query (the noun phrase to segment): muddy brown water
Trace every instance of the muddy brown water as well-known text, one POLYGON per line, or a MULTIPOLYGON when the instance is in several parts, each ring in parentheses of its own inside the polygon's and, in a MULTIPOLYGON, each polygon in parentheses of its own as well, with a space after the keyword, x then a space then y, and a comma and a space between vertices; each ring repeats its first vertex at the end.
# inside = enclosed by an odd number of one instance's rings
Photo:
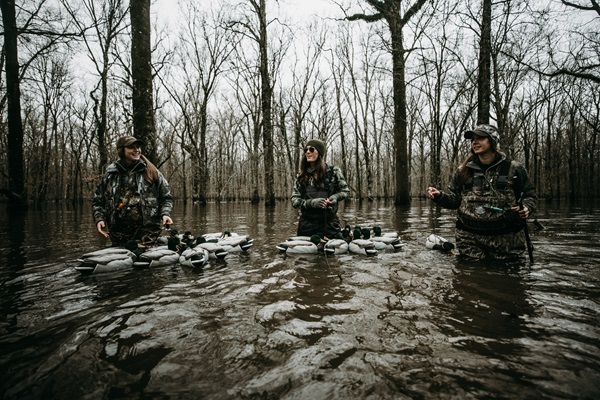
POLYGON ((320 255, 287 256, 278 253, 274 246, 296 232, 297 212, 285 201, 272 208, 244 203, 200 206, 176 204, 174 227, 200 233, 230 230, 254 237, 254 247, 247 253, 229 254, 224 261, 211 262, 201 270, 175 266, 83 276, 73 269, 76 257, 107 244, 94 230, 89 207, 48 206, 19 212, 0 206, 0 302, 0 393, 3 399, 421 399, 535 398, 558 399, 600 399, 600 245, 600 207, 580 204, 542 204, 538 217, 547 229, 533 235, 535 263, 474 263, 425 248, 425 238, 432 232, 453 240, 454 217, 451 211, 437 209, 424 200, 414 200, 409 208, 395 208, 390 202, 347 203, 340 212, 341 220, 352 225, 381 226, 384 231, 397 231, 408 246, 397 252, 382 252, 371 258, 354 255, 327 257, 320 255))

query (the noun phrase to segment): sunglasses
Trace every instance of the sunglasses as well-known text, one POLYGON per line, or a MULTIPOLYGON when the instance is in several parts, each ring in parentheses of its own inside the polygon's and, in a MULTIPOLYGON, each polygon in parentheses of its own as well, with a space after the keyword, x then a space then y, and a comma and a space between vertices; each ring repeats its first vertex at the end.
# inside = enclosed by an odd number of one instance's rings
POLYGON ((304 149, 304 153, 309 152, 309 153, 313 153, 316 149, 315 147, 309 146, 305 148, 304 149))

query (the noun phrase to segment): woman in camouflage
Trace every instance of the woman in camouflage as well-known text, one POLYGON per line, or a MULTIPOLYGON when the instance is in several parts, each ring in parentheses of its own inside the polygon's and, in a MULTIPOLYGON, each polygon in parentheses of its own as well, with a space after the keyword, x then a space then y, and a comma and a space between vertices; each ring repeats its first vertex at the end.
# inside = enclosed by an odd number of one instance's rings
POLYGON ((316 139, 307 141, 301 161, 300 171, 295 183, 291 199, 294 208, 299 208, 301 212, 299 220, 297 234, 304 236, 310 236, 317 234, 324 238, 334 238, 340 230, 339 220, 337 215, 338 203, 348 197, 349 189, 341 168, 325 164, 326 146, 323 141, 316 139))
POLYGON ((97 187, 93 200, 93 214, 97 230, 103 236, 111 239, 113 246, 121 246, 131 238, 145 243, 151 243, 156 240, 162 229, 161 225, 169 225, 173 223, 170 215, 173 205, 173 200, 167 180, 147 158, 142 155, 141 148, 145 142, 132 136, 125 136, 118 139, 117 144, 118 160, 110 164, 102 180, 97 187))
POLYGON ((471 154, 456 171, 449 186, 449 192, 440 191, 433 187, 429 187, 427 194, 429 198, 444 208, 457 209, 456 237, 457 247, 461 254, 467 257, 477 259, 514 259, 522 257, 526 249, 524 230, 527 218, 534 212, 537 202, 535 190, 524 167, 519 163, 510 159, 503 153, 499 151, 499 137, 497 127, 483 123, 464 133, 464 137, 471 140, 471 154))

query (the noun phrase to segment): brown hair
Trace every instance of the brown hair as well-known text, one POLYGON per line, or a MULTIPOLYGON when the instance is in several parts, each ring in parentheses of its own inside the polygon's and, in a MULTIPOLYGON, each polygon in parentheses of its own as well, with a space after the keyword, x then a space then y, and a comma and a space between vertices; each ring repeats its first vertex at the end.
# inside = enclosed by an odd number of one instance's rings
POLYGON ((306 186, 309 182, 309 178, 312 176, 318 184, 324 182, 325 178, 326 169, 326 165, 320 153, 314 167, 307 161, 305 153, 302 157, 300 164, 300 171, 298 175, 298 180, 299 184, 306 186), (312 173, 308 171, 312 167, 313 169, 312 173))
POLYGON ((470 168, 466 167, 468 163, 474 160, 477 156, 471 151, 471 154, 463 161, 459 167, 459 181, 460 187, 463 187, 467 180, 470 176, 470 168))
MULTIPOLYGON (((146 166, 144 173, 144 180, 150 184, 157 183, 159 182, 158 170, 154 164, 147 158, 142 154, 140 158, 143 160, 146 166)), ((124 153, 124 147, 120 147, 117 151, 120 159, 123 160, 125 156, 124 153)))

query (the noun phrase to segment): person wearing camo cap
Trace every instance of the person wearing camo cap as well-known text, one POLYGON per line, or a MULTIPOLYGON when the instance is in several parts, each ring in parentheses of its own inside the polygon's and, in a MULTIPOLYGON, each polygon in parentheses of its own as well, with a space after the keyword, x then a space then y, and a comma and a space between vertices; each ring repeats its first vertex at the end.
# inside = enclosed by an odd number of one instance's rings
POLYGON ((123 246, 128 240, 135 240, 144 244, 152 244, 160 234, 163 226, 168 226, 174 223, 170 216, 173 206, 173 199, 168 182, 162 174, 142 153, 143 141, 132 136, 122 136, 117 141, 117 152, 119 159, 109 165, 106 172, 97 187, 92 201, 94 221, 98 232, 106 238, 110 238, 113 246, 123 246))
POLYGON ((526 249, 525 236, 526 219, 534 213, 537 203, 537 195, 526 170, 519 162, 510 159, 500 149, 500 136, 497 128, 489 124, 481 124, 463 134, 464 138, 471 141, 471 153, 452 176, 448 192, 442 191, 430 186, 427 191, 427 197, 444 208, 457 209, 456 244, 461 255, 473 259, 518 259, 523 257, 526 249))

